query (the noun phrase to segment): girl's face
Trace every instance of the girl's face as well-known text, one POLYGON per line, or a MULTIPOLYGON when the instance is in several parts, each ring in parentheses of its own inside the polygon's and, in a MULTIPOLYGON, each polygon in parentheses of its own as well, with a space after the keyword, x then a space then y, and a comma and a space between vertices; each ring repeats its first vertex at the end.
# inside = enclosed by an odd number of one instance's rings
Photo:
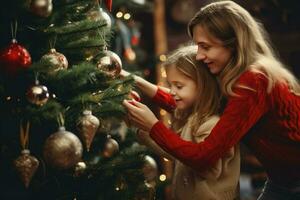
POLYGON ((222 41, 212 36, 203 29, 201 25, 196 25, 193 30, 193 41, 197 44, 198 48, 196 59, 204 62, 207 66, 212 74, 216 74, 216 75, 220 73, 228 63, 232 55, 232 51, 230 49, 223 46, 222 41))
POLYGON ((190 109, 198 99, 197 98, 197 94, 198 92, 196 82, 182 72, 177 69, 174 65, 171 65, 166 68, 167 78, 167 80, 171 90, 171 94, 174 98, 176 102, 177 109, 182 110, 190 109))

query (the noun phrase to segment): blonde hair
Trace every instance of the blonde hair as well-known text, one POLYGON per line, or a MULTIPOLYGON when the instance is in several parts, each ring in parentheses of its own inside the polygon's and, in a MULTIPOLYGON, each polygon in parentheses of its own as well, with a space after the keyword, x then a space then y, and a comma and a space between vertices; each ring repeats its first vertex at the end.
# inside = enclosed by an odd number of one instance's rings
POLYGON ((224 46, 232 50, 233 54, 232 58, 222 71, 219 77, 222 92, 226 95, 233 95, 233 87, 235 82, 242 73, 247 70, 253 70, 263 74, 267 77, 269 82, 268 87, 268 92, 270 92, 276 82, 285 82, 293 92, 299 95, 300 93, 300 87, 296 78, 292 73, 287 70, 279 60, 271 47, 268 35, 262 25, 258 22, 243 8, 237 4, 231 1, 220 1, 209 4, 198 11, 194 17, 190 22, 188 26, 188 32, 191 37, 193 37, 193 30, 195 26, 199 25, 215 37, 221 40, 224 46))
POLYGON ((178 70, 191 79, 196 82, 197 88, 197 101, 193 105, 191 110, 180 111, 176 109, 173 118, 174 129, 180 129, 187 121, 188 117, 192 115, 194 116, 191 125, 192 130, 196 130, 201 124, 205 122, 207 118, 212 116, 218 114, 221 96, 221 92, 220 92, 216 77, 211 74, 206 66, 201 62, 196 60, 197 46, 194 45, 190 45, 179 48, 171 53, 164 64, 165 68, 173 66, 178 70))

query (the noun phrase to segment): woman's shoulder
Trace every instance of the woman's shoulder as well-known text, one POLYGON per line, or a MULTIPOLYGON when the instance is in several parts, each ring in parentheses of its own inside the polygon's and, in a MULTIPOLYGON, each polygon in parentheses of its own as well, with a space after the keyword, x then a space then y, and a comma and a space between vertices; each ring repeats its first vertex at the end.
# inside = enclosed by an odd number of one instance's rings
POLYGON ((235 86, 239 87, 243 87, 255 89, 261 87, 266 88, 268 85, 268 78, 267 74, 261 71, 254 69, 249 69, 241 74, 237 80, 236 84, 235 86))

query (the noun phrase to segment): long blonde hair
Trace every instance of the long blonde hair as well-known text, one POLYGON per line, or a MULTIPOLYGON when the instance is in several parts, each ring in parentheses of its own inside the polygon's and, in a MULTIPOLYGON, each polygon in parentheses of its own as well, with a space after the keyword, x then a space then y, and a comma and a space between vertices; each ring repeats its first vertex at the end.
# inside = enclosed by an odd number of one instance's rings
POLYGON ((201 62, 196 60, 197 46, 193 45, 190 45, 179 48, 171 53, 168 57, 167 61, 163 64, 165 68, 172 66, 175 66, 177 70, 178 70, 191 79, 196 82, 197 88, 197 101, 193 105, 191 110, 180 111, 176 109, 175 111, 173 120, 174 128, 177 129, 181 128, 187 121, 188 117, 192 115, 194 116, 191 123, 192 130, 194 130, 200 126, 207 118, 212 116, 218 114, 221 96, 221 92, 220 92, 216 77, 211 74, 206 66, 201 62))
POLYGON ((276 82, 283 82, 287 83, 290 89, 296 94, 300 95, 300 87, 296 78, 293 74, 286 69, 276 56, 269 40, 268 35, 262 25, 258 22, 243 8, 237 4, 231 1, 220 1, 209 4, 199 10, 190 22, 188 26, 188 32, 191 37, 193 37, 193 30, 195 26, 199 25, 215 37, 221 40, 226 48, 227 47, 233 51, 233 55, 231 59, 220 74, 219 78, 222 92, 226 95, 233 95, 233 86, 239 76, 246 70, 253 70, 261 73, 267 76, 269 82, 268 87, 268 92, 270 92, 276 82))

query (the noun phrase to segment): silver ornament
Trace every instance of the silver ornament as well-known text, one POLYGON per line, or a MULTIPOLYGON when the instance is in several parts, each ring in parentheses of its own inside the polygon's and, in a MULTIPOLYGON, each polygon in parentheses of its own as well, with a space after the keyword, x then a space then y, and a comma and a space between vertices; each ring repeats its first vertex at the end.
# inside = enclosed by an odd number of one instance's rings
POLYGON ((28 89, 26 93, 27 100, 31 103, 36 105, 41 106, 45 104, 48 101, 49 97, 49 93, 47 87, 43 85, 39 85, 38 81, 37 83, 28 89))
POLYGON ((119 56, 115 53, 111 51, 107 50, 104 51, 104 56, 103 56, 98 60, 97 64, 97 68, 104 72, 107 76, 114 78, 118 76, 120 74, 122 67, 122 62, 119 56))
POLYGON ((31 0, 30 5, 30 11, 36 15, 42 17, 48 17, 52 13, 53 7, 52 0, 31 0))
POLYGON ((53 47, 49 52, 41 57, 41 62, 45 62, 51 66, 49 66, 50 70, 49 69, 50 73, 54 73, 58 71, 63 69, 67 69, 68 67, 68 61, 65 56, 61 53, 57 52, 53 47))
POLYGON ((48 137, 45 143, 43 153, 46 163, 53 167, 53 168, 60 169, 68 169, 74 166, 81 160, 83 149, 82 145, 78 137, 72 133, 67 131, 66 131, 64 127, 60 127, 58 131, 48 137))

